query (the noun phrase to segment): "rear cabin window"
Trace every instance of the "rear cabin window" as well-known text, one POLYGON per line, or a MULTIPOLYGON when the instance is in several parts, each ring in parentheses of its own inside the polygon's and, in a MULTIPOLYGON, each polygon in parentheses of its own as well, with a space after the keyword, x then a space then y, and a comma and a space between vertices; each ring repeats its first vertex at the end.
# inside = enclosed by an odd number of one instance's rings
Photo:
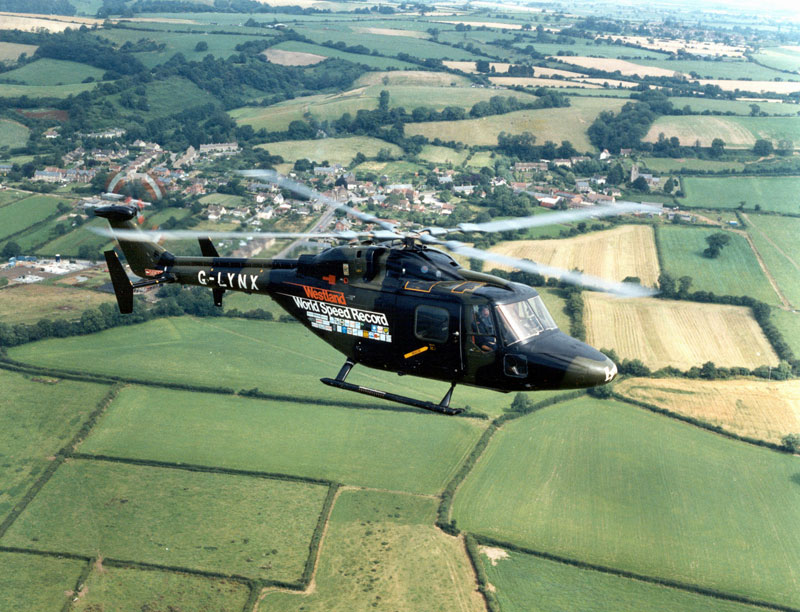
POLYGON ((420 305, 415 309, 415 335, 418 339, 430 342, 439 343, 446 342, 449 336, 449 314, 446 309, 432 306, 420 305))

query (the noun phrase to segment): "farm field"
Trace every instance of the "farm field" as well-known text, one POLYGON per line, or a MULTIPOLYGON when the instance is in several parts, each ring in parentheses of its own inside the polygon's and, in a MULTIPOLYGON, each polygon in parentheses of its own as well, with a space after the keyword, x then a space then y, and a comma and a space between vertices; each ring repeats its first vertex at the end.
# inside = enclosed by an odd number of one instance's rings
POLYGON ((658 259, 653 236, 653 229, 646 225, 625 225, 607 231, 595 232, 568 239, 510 241, 491 247, 489 251, 519 258, 535 260, 540 263, 570 270, 577 268, 588 274, 612 280, 620 281, 629 276, 639 277, 643 285, 652 287, 656 285, 659 272, 658 259))
POLYGON ((46 86, 81 83, 90 76, 96 81, 101 80, 105 71, 82 63, 46 58, 42 58, 11 71, 3 73, 3 78, 21 82, 27 85, 46 86))
POLYGON ((795 309, 800 308, 800 252, 797 246, 798 235, 800 235, 800 219, 768 215, 746 214, 746 220, 750 226, 747 230, 756 247, 783 294, 795 309))
POLYGON ((0 119, 0 148, 5 147, 11 148, 24 146, 28 140, 30 131, 27 127, 22 124, 15 121, 4 119, 0 119))
POLYGON ((94 567, 85 582, 86 590, 84 594, 70 609, 76 612, 94 612, 98 610, 114 609, 166 611, 179 610, 201 610, 206 611, 241 610, 249 597, 249 589, 243 583, 201 577, 183 573, 160 572, 129 568, 103 567, 102 562, 94 567))
POLYGON ((375 56, 352 53, 316 44, 298 41, 285 41, 278 44, 271 48, 287 51, 308 53, 323 56, 327 58, 338 58, 347 60, 357 64, 362 64, 379 70, 396 69, 415 69, 416 65, 390 57, 375 56))
POLYGON ((484 454, 456 493, 452 514, 462 529, 534 549, 609 567, 673 580, 789 606, 800 604, 800 577, 796 572, 800 559, 800 488, 790 484, 797 474, 797 458, 739 442, 618 402, 583 398, 552 406, 508 423, 495 433, 484 454), (743 542, 747 542, 747 555, 742 554, 743 542))
POLYGON ((664 269, 672 275, 676 281, 683 276, 690 276, 693 280, 690 291, 708 291, 720 295, 750 296, 770 304, 779 305, 780 301, 762 269, 755 254, 744 236, 729 231, 725 234, 730 237, 730 241, 717 258, 712 259, 703 256, 703 251, 708 245, 705 238, 720 231, 720 229, 686 227, 675 225, 665 225, 656 228, 664 269))
POLYGON ((745 209, 752 211, 757 206, 766 211, 795 214, 800 213, 800 204, 797 200, 797 192, 800 177, 774 176, 776 177, 683 177, 681 181, 686 197, 679 200, 681 206, 707 208, 738 208, 743 201, 745 209))
POLYGON ((706 111, 724 113, 730 112, 739 115, 749 116, 752 110, 752 105, 756 104, 759 108, 759 113, 764 112, 770 115, 788 115, 797 116, 797 105, 790 103, 773 100, 767 100, 755 102, 747 99, 733 100, 675 96, 669 98, 675 108, 684 109, 687 105, 695 113, 706 111))
POLYGON ((24 198, 29 196, 30 194, 26 192, 13 190, 14 189, 2 189, 0 192, 0 207, 4 206, 10 203, 24 198))
POLYGON ((279 49, 266 49, 263 53, 271 63, 288 66, 305 66, 317 64, 327 59, 325 56, 314 54, 299 52, 287 51, 279 49))
POLYGON ((590 570, 582 569, 527 554, 495 548, 490 548, 490 552, 501 557, 493 561, 481 554, 483 565, 490 582, 496 589, 495 593, 503 612, 529 612, 533 610, 591 610, 595 612, 616 612, 620 610, 668 610, 676 612, 703 612, 712 609, 716 612, 755 612, 763 608, 726 601, 698 594, 652 584, 590 570))
POLYGON ((537 88, 542 87, 557 88, 570 87, 582 89, 601 89, 602 84, 579 81, 565 80, 536 77, 501 77, 490 77, 490 81, 496 85, 510 87, 517 86, 537 88))
POLYGON ((418 156, 421 159, 438 165, 445 164, 456 166, 463 164, 469 154, 468 150, 457 151, 451 148, 432 145, 424 145, 418 156))
POLYGON ((469 145, 497 145, 497 135, 503 131, 510 134, 517 134, 527 131, 535 135, 538 142, 543 143, 548 140, 559 143, 563 140, 569 140, 578 151, 590 151, 595 149, 589 141, 586 131, 592 122, 600 112, 607 110, 617 112, 625 104, 625 99, 606 98, 576 97, 571 99, 571 106, 567 108, 528 110, 470 120, 417 123, 406 124, 405 132, 407 136, 422 134, 432 139, 437 137, 445 141, 459 141, 469 145))
MULTIPOLYGON (((618 58, 623 59, 642 58, 665 59, 667 54, 652 50, 636 49, 615 45, 597 45, 590 41, 579 41, 567 48, 578 56, 595 56, 603 58, 618 58)), ((532 44, 538 52, 550 56, 555 56, 560 51, 565 50, 564 46, 557 43, 536 43, 532 44)), ((524 49, 530 43, 526 41, 515 45, 520 50, 524 49)), ((572 57, 566 57, 565 61, 569 62, 572 57)))
POLYGON ((53 255, 57 253, 67 256, 77 256, 80 248, 85 244, 90 246, 97 254, 98 258, 102 257, 101 252, 103 249, 111 245, 109 239, 89 231, 90 227, 103 228, 107 227, 107 221, 97 218, 92 218, 83 225, 71 231, 48 242, 37 249, 37 253, 43 255, 53 255))
POLYGON ((776 77, 783 78, 787 76, 778 71, 744 60, 705 61, 701 60, 632 60, 630 63, 661 68, 667 70, 680 72, 691 78, 690 73, 696 73, 700 78, 717 79, 746 79, 766 81, 772 80, 776 77))
POLYGON ((434 415, 346 408, 299 402, 282 402, 130 386, 123 391, 80 448, 83 453, 277 473, 341 482, 345 484, 428 494, 436 494, 454 474, 479 437, 486 423, 472 419, 441 419, 434 415), (241 432, 246 430, 255 435, 242 437, 241 432))
POLYGON ((796 72, 800 72, 800 48, 796 46, 787 46, 785 47, 774 47, 762 48, 753 56, 758 62, 779 70, 786 70, 796 72))
POLYGON ((0 42, 0 62, 16 62, 23 53, 30 57, 35 53, 38 48, 38 45, 34 45, 6 42, 0 42))
POLYGON ((771 319, 776 326, 781 332, 785 340, 796 355, 800 354, 800 313, 786 311, 778 309, 772 309, 771 314, 771 319))
POLYGON ((728 380, 709 381, 678 379, 641 379, 633 378, 624 380, 615 386, 615 391, 623 396, 651 404, 722 427, 730 432, 779 444, 783 436, 800 431, 800 381, 728 380))
POLYGON ((720 138, 724 141, 726 148, 737 149, 751 148, 757 139, 768 139, 776 143, 780 139, 787 138, 796 142, 800 141, 800 121, 793 117, 747 117, 691 115, 692 116, 663 116, 656 119, 643 139, 646 142, 656 142, 662 132, 666 138, 677 137, 684 146, 692 146, 698 139, 703 147, 709 147, 714 138, 720 138))
POLYGON ((0 208, 0 242, 13 235, 24 230, 34 224, 42 221, 57 212, 57 206, 60 200, 56 197, 41 195, 33 195, 0 208))
POLYGON ((652 171, 658 174, 665 173, 677 173, 684 169, 691 170, 724 171, 741 171, 746 168, 746 163, 732 160, 728 161, 704 160, 693 158, 645 158, 642 161, 645 166, 652 171))
POLYGON ((392 155, 400 156, 402 151, 398 146, 378 139, 362 136, 341 138, 329 138, 318 140, 294 140, 258 145, 256 147, 268 150, 270 154, 283 156, 284 160, 292 162, 296 160, 305 158, 320 163, 326 160, 331 164, 338 163, 345 165, 349 165, 358 151, 369 157, 375 157, 383 149, 389 150, 392 155))
POLYGON ((718 86, 725 91, 734 91, 752 92, 758 94, 774 93, 788 95, 795 93, 800 91, 800 81, 762 81, 711 79, 701 79, 697 81, 701 86, 712 85, 718 86))
POLYGON ((327 490, 324 486, 227 474, 198 473, 186 470, 73 459, 61 466, 0 540, 1 545, 106 557, 260 578, 295 581, 300 579, 308 553, 308 548, 327 490), (51 510, 57 506, 60 511, 54 515, 51 510))
MULTIPOLYGON (((317 382, 320 377, 335 375, 343 361, 342 356, 298 324, 227 319, 196 319, 182 317, 152 321, 145 324, 115 328, 89 336, 47 340, 11 348, 8 355, 13 359, 53 368, 67 368, 109 375, 127 374, 148 381, 180 382, 203 386, 220 386, 241 389, 259 388, 262 392, 287 397, 299 402, 312 403, 323 402, 364 404, 378 408, 388 406, 384 401, 356 398, 317 382), (160 358, 156 361, 142 360, 136 353, 140 350, 158 350, 160 358), (184 367, 191 361, 192 368, 184 367)), ((365 368, 355 368, 347 380, 355 383, 406 395, 412 385, 415 397, 438 402, 448 389, 446 384, 413 377, 402 377, 365 368)), ((497 415, 513 400, 506 394, 460 386, 453 395, 453 406, 471 405, 476 411, 497 415)))
POLYGON ((36 478, 49 464, 48 458, 54 455, 69 442, 108 391, 108 387, 103 385, 40 377, 32 379, 19 374, 1 370, 0 377, 3 393, 0 397, 0 446, 3 450, 3 470, 0 474, 0 519, 4 519, 13 506, 19 502, 36 478))
POLYGON ((36 283, 35 285, 27 284, 4 288, 0 293, 0 323, 11 324, 22 323, 33 324, 42 319, 78 319, 83 311, 103 303, 115 303, 114 295, 110 294, 36 283))
POLYGON ((484 610, 485 604, 476 589, 474 576, 461 541, 445 534, 433 526, 437 500, 393 493, 345 489, 341 491, 335 503, 321 549, 314 590, 308 594, 268 591, 258 607, 259 612, 302 610, 310 612, 345 612, 374 608, 391 610, 436 610, 444 612, 466 612, 484 610))
POLYGON ((686 369, 712 361, 718 366, 729 367, 736 366, 754 368, 763 365, 778 366, 778 359, 759 326, 753 318, 749 308, 743 307, 646 298, 636 299, 619 299, 607 295, 586 292, 584 296, 587 342, 594 347, 614 349, 621 359, 639 359, 652 370, 669 366, 686 369))
POLYGON ((18 97, 27 96, 31 98, 66 98, 72 95, 77 95, 84 91, 92 90, 98 85, 95 83, 83 83, 60 85, 53 85, 43 86, 0 83, 0 97, 18 97))
POLYGON ((405 71, 371 72, 365 73, 354 82, 353 86, 357 88, 373 85, 406 86, 426 86, 449 87, 453 85, 458 86, 470 86, 470 80, 463 76, 439 72, 431 72, 415 70, 403 70, 405 71))
POLYGON ((10 610, 33 612, 44 610, 60 610, 66 605, 78 578, 85 565, 81 560, 59 559, 23 553, 0 552, 0 566, 4 570, 0 575, 0 592, 4 606, 10 610))
POLYGON ((612 73, 618 71, 623 76, 636 76, 643 77, 647 76, 662 77, 673 77, 678 70, 670 67, 660 67, 635 63, 627 60, 597 57, 568 56, 570 57, 549 57, 550 60, 557 60, 564 63, 592 70, 600 70, 612 73))

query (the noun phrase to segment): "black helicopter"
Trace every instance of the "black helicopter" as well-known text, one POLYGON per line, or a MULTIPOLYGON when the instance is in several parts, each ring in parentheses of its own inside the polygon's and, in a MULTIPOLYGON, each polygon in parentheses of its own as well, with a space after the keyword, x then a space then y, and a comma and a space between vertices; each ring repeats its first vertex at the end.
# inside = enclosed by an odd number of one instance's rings
MULTIPOLYGON (((538 293, 531 287, 465 268, 436 245, 467 256, 561 277, 570 282, 628 296, 653 294, 647 289, 628 283, 614 283, 476 249, 457 241, 438 238, 452 232, 499 231, 576 219, 646 210, 646 206, 630 203, 588 211, 572 211, 480 224, 463 224, 455 228, 427 228, 412 234, 398 233, 394 225, 363 212, 332 201, 306 187, 268 171, 251 171, 250 175, 268 179, 301 195, 319 198, 328 205, 383 228, 365 235, 351 232, 305 235, 356 242, 292 259, 269 259, 220 257, 208 234, 200 236, 195 232, 141 231, 134 221, 139 211, 135 206, 109 205, 95 209, 95 215, 106 218, 133 273, 144 280, 132 284, 114 250, 104 252, 121 313, 131 313, 135 288, 170 282, 211 288, 215 304, 220 307, 226 290, 269 295, 304 325, 347 357, 336 378, 321 379, 325 384, 429 410, 455 415, 460 410, 449 407, 453 391, 458 383, 506 392, 583 388, 606 384, 616 376, 617 366, 603 354, 559 330, 538 293), (452 386, 438 404, 347 383, 346 379, 354 364, 449 382, 452 386), (157 244, 159 238, 198 237, 202 257, 176 256, 157 244)), ((297 238, 298 234, 257 233, 261 236, 297 238)), ((242 233, 215 233, 214 237, 243 237, 242 233)))

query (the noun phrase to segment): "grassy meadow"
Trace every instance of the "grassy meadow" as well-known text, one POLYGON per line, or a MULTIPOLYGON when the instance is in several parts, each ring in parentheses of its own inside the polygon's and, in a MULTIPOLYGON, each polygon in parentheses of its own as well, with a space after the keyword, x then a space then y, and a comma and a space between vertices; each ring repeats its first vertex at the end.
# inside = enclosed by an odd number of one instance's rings
POLYGON ((690 291, 708 291, 720 295, 750 296, 770 304, 780 304, 779 299, 760 266, 757 258, 745 237, 732 232, 725 233, 731 240, 718 257, 713 259, 703 256, 703 252, 708 245, 705 238, 720 231, 718 229, 686 227, 675 225, 664 225, 656 228, 664 269, 676 279, 689 275, 693 280, 690 291))
POLYGON ((0 148, 7 147, 12 148, 24 146, 28 140, 30 134, 30 130, 22 124, 8 119, 0 119, 0 148))
POLYGON ((83 83, 59 85, 31 85, 0 83, 0 97, 19 97, 26 96, 32 98, 66 98, 70 96, 75 96, 85 91, 91 90, 96 87, 96 83, 83 83))
POLYGON ((0 62, 16 62, 24 52, 27 56, 32 56, 38 48, 38 45, 34 45, 6 42, 0 42, 0 62))
POLYGON ((41 222, 57 212, 57 206, 60 201, 57 197, 42 195, 33 195, 0 208, 0 241, 3 241, 9 237, 28 228, 34 224, 41 222))
POLYGON ((795 355, 800 355, 800 313, 787 311, 778 309, 772 309, 771 320, 779 329, 795 355))
POLYGON ((648 60, 631 60, 637 65, 657 67, 683 73, 689 78, 692 73, 696 73, 700 78, 713 79, 735 79, 772 80, 776 77, 786 77, 778 71, 744 60, 723 60, 717 61, 695 60, 676 60, 672 59, 660 60, 646 59, 648 60))
POLYGON ((344 59, 357 64, 362 64, 374 69, 381 70, 394 69, 398 70, 411 69, 413 70, 416 66, 410 63, 390 57, 375 56, 352 53, 316 44, 299 41, 285 41, 274 46, 273 48, 282 50, 320 55, 330 58, 335 58, 344 59))
POLYGON ((83 311, 91 307, 95 307, 102 303, 115 303, 114 295, 110 294, 37 283, 36 285, 20 284, 0 290, 0 323, 13 324, 19 323, 34 324, 41 319, 79 319, 83 311))
POLYGON ((800 47, 767 47, 761 49, 753 56, 758 62, 779 70, 786 70, 796 72, 800 72, 800 47))
MULTIPOLYGON (((334 376, 343 363, 343 356, 299 324, 225 319, 197 319, 183 317, 171 319, 161 319, 140 325, 121 327, 88 336, 47 340, 9 349, 9 357, 45 367, 74 369, 109 375, 128 374, 139 379, 241 389, 259 388, 263 392, 292 398, 301 403, 335 402, 355 402, 380 408, 388 405, 384 402, 350 395, 317 382, 318 378, 334 376), (157 352, 159 360, 142 360, 140 351, 157 352)), ((403 377, 357 366, 349 376, 348 381, 405 395, 413 388, 413 396, 438 403, 448 389, 448 384, 414 377, 403 377)), ((453 406, 471 405, 476 411, 499 415, 512 399, 504 394, 467 387, 458 387, 453 396, 453 406)))
POLYGON ((682 206, 706 208, 738 208, 743 202, 746 209, 752 211, 756 206, 765 211, 796 214, 800 213, 800 204, 797 200, 797 193, 800 182, 800 177, 788 176, 778 176, 774 177, 721 177, 717 178, 695 177, 685 177, 681 180, 686 197, 679 200, 682 206))
POLYGON ((547 408, 506 424, 495 434, 482 457, 456 494, 452 513, 460 528, 523 546, 610 567, 680 581, 789 606, 800 605, 800 487, 796 486, 797 462, 794 457, 750 446, 617 402, 584 398, 547 408))
POLYGON ((396 493, 345 489, 338 496, 331 515, 321 550, 313 590, 306 594, 268 590, 257 608, 258 612, 274 611, 345 612, 375 608, 390 610, 436 610, 444 612, 477 612, 486 608, 477 590, 473 572, 461 541, 445 534, 434 527, 437 500, 396 493))
POLYGON ((784 381, 771 381, 747 379, 707 381, 678 379, 641 379, 634 378, 621 381, 614 389, 623 396, 651 404, 716 425, 736 434, 779 444, 785 435, 800 431, 800 415, 795 408, 800 405, 800 382, 796 380, 784 381))
POLYGON ((92 461, 74 460, 62 465, 0 540, 0 544, 42 550, 55 550, 206 571, 289 581, 300 580, 308 553, 308 548, 328 488, 322 486, 226 474, 199 473, 183 470, 92 461))
POLYGON ((780 216, 748 214, 747 219, 749 226, 747 230, 758 251, 781 291, 795 309, 800 308, 800 252, 797 247, 797 241, 800 234, 800 219, 780 216))
POLYGON ((81 83, 86 79, 90 77, 96 81, 101 80, 105 71, 85 64, 70 61, 42 58, 11 71, 3 73, 2 78, 21 82, 27 85, 40 86, 49 86, 81 83))
POLYGON ((744 149, 751 148, 757 139, 767 139, 777 143, 779 139, 787 138, 795 142, 800 141, 800 121, 795 117, 763 117, 684 115, 676 116, 670 115, 657 118, 643 139, 644 142, 656 142, 662 132, 666 138, 677 137, 684 146, 693 146, 698 140, 703 147, 710 147, 714 138, 722 138, 726 147, 732 149, 744 149))
POLYGON ((700 170, 717 172, 722 171, 741 171, 748 167, 746 163, 740 161, 730 160, 723 161, 709 160, 704 160, 693 158, 647 158, 641 161, 645 167, 658 175, 672 173, 677 173, 683 170, 700 170))
POLYGON ((267 150, 273 155, 280 155, 287 161, 293 162, 298 159, 306 158, 320 163, 326 161, 332 164, 336 163, 347 165, 351 163, 357 152, 361 152, 368 157, 375 157, 383 149, 390 151, 392 155, 400 157, 403 151, 396 145, 374 138, 363 136, 353 136, 344 138, 328 138, 317 140, 294 140, 258 145, 256 146, 267 150))
POLYGON ((130 386, 123 391, 79 450, 85 453, 279 473, 330 480, 352 485, 435 494, 450 480, 482 432, 485 422, 471 419, 442 419, 434 415, 345 408, 298 402, 281 402, 130 386), (241 431, 251 431, 252 436, 242 437, 241 431))
POLYGON ((0 462, 0 521, 5 518, 14 505, 19 502, 37 478, 47 467, 55 454, 63 448, 79 430, 108 390, 108 386, 44 377, 31 378, 15 373, 0 370, 0 387, 4 391, 0 396, 0 462))
POLYGON ((101 562, 94 565, 85 583, 86 589, 84 595, 69 608, 76 612, 92 612, 109 609, 153 611, 193 610, 213 612, 228 610, 242 610, 249 595, 249 589, 243 583, 201 577, 183 573, 152 571, 130 568, 104 567, 101 562))
POLYGON ((84 561, 40 556, 31 554, 4 552, 0 551, 0 566, 4 570, 0 574, 0 595, 5 609, 20 612, 40 612, 44 610, 59 610, 66 607, 79 576, 85 565, 84 561))
POLYGON ((624 299, 595 292, 586 292, 584 296, 584 317, 587 330, 587 342, 594 347, 615 349, 620 358, 639 359, 651 369, 673 366, 683 370, 712 361, 718 366, 755 368, 762 365, 778 366, 778 358, 749 309, 745 307, 648 298, 624 299))
POLYGON ((470 119, 459 121, 444 121, 406 124, 405 132, 407 136, 423 134, 432 139, 437 137, 444 141, 455 141, 470 145, 497 145, 497 135, 501 132, 516 134, 528 131, 535 135, 539 144, 549 140, 558 143, 568 139, 578 151, 595 150, 590 142, 586 131, 599 113, 606 110, 618 112, 625 102, 623 99, 607 98, 573 97, 571 101, 571 107, 565 108, 527 110, 476 119, 470 119))
POLYGON ((582 569, 522 553, 493 548, 488 551, 494 556, 500 551, 501 558, 493 560, 482 554, 483 566, 503 612, 520 612, 566 610, 590 610, 594 612, 616 612, 622 610, 669 610, 673 612, 704 612, 712 609, 716 612, 755 612, 761 608, 722 600, 702 595, 589 570, 582 569))

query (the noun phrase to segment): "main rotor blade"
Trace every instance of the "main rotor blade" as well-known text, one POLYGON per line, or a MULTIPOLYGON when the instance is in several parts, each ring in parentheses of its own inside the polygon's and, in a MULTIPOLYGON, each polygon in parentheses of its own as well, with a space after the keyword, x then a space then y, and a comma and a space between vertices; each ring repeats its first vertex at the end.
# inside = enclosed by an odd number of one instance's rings
MULTIPOLYGON (((620 215, 635 212, 661 212, 658 208, 634 202, 619 202, 612 205, 569 210, 518 218, 501 220, 482 223, 463 223, 454 228, 444 228, 444 232, 499 232, 573 222, 591 218, 620 215)), ((436 228, 441 234, 443 228, 436 228)))
POLYGON ((652 296, 658 293, 657 291, 634 283, 611 281, 579 272, 564 269, 474 248, 458 241, 438 241, 429 238, 428 243, 435 243, 445 247, 454 252, 464 256, 476 259, 498 263, 528 272, 554 277, 568 283, 602 291, 623 297, 643 297, 652 296))
POLYGON ((307 186, 284 176, 273 170, 264 170, 255 169, 239 171, 241 175, 251 178, 258 178, 263 179, 309 199, 317 199, 332 208, 345 211, 350 215, 365 222, 376 224, 385 230, 392 232, 395 230, 395 225, 372 215, 338 202, 307 186))
POLYGON ((331 238, 339 240, 348 240, 363 237, 374 237, 381 240, 402 239, 402 235, 391 232, 382 231, 374 232, 355 232, 351 231, 316 233, 266 232, 207 231, 185 230, 152 230, 116 229, 97 227, 88 227, 90 231, 99 235, 111 238, 119 238, 130 241, 143 242, 156 242, 163 239, 168 240, 182 240, 202 238, 225 239, 264 238, 286 239, 307 238, 331 238))

